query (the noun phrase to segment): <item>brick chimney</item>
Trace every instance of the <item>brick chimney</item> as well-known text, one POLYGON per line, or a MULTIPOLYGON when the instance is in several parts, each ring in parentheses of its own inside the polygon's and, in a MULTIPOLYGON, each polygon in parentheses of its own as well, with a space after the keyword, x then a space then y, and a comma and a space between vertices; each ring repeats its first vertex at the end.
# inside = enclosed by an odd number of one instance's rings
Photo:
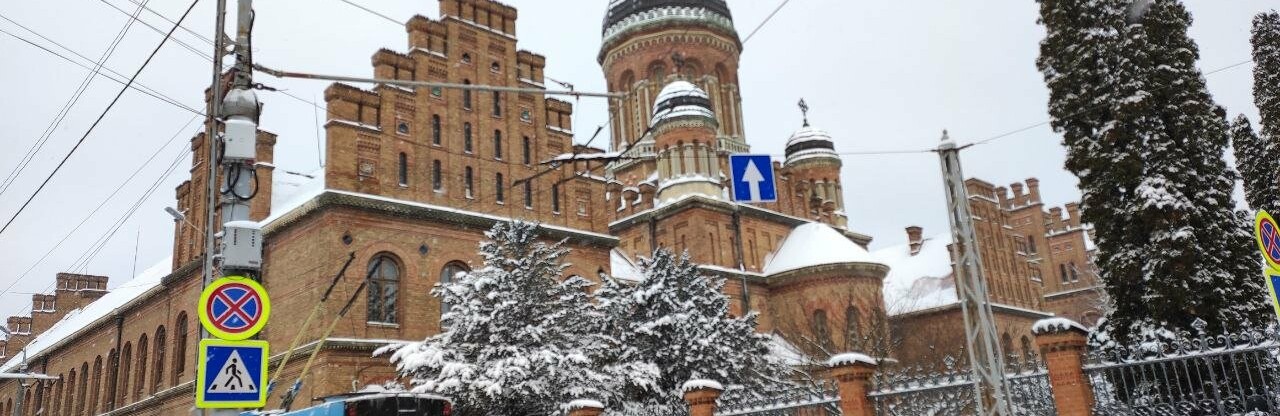
POLYGON ((66 313, 58 313, 58 309, 56 299, 56 295, 48 294, 34 294, 32 297, 31 315, 32 319, 32 329, 33 335, 38 335, 47 330, 62 317, 66 313))
POLYGON ((921 249, 923 244, 922 231, 922 227, 918 226, 908 226, 906 229, 910 251, 910 255, 914 256, 914 255, 918 254, 921 249))
POLYGON ((1050 213, 1048 218, 1050 222, 1048 227, 1050 231, 1061 231, 1063 228, 1063 218, 1062 214, 1063 212, 1062 208, 1058 207, 1054 207, 1050 209, 1050 213))
POLYGON ((995 192, 997 197, 1001 208, 1005 209, 1009 209, 1012 205, 1009 203, 1008 188, 1004 187, 996 187, 995 192))
POLYGON ((1071 203, 1067 203, 1065 206, 1068 217, 1068 225, 1073 228, 1079 228, 1081 225, 1080 209, 1078 203, 1073 202, 1071 203))
POLYGON ((1025 205, 1023 189, 1023 183, 1014 183, 1010 185, 1013 192, 1012 201, 1013 206, 1020 206, 1025 205))
POLYGON ((1027 185, 1029 194, 1029 203, 1032 204, 1041 203, 1041 197, 1039 189, 1039 179, 1032 177, 1025 180, 1027 185))
POLYGON ((57 307, 52 317, 55 322, 65 316, 66 312, 84 307, 107 293, 108 277, 65 273, 58 273, 56 278, 55 303, 57 307))
POLYGON ((30 317, 14 316, 10 316, 7 320, 6 324, 10 335, 7 341, 6 348, 11 351, 16 351, 21 349, 27 345, 32 339, 31 330, 31 324, 32 320, 30 317))

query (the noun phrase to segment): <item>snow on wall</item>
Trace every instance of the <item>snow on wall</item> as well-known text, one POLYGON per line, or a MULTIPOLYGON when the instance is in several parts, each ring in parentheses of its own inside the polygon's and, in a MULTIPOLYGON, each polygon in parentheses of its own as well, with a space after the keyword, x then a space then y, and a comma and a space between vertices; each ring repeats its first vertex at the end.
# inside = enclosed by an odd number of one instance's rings
MULTIPOLYGON (((109 292, 82 308, 71 311, 47 330, 32 340, 24 349, 26 358, 33 358, 88 328, 92 324, 113 314, 117 309, 127 306, 140 299, 143 295, 159 286, 163 278, 171 273, 173 260, 170 256, 144 270, 131 280, 109 292)), ((13 351, 12 358, 0 366, 0 372, 13 372, 21 363, 24 356, 23 351, 13 351)))
POLYGON ((686 382, 682 385, 681 390, 685 392, 702 389, 713 389, 723 391, 724 387, 720 383, 713 380, 699 379, 693 379, 686 382))
POLYGON ((600 402, 595 400, 581 399, 570 401, 567 405, 569 409, 583 409, 587 408, 604 409, 604 405, 600 402))
POLYGON ((951 257, 948 247, 950 240, 950 235, 945 233, 924 239, 920 252, 913 256, 907 243, 878 250, 872 255, 879 261, 889 266, 890 270, 884 281, 883 288, 884 300, 888 314, 897 315, 959 303, 956 289, 951 257))
POLYGON ((771 275, 803 268, 821 265, 849 263, 881 263, 868 252, 836 230, 827 225, 819 223, 809 223, 795 227, 786 238, 777 252, 763 268, 764 275, 771 275))
POLYGON ((1072 320, 1066 318, 1056 317, 1052 318, 1042 319, 1034 323, 1032 327, 1032 333, 1037 335, 1049 333, 1064 332, 1071 329, 1076 329, 1086 333, 1089 331, 1084 326, 1072 320))
POLYGON ((843 353, 831 356, 826 363, 827 367, 837 367, 861 363, 872 365, 876 365, 877 364, 875 360, 869 356, 858 353, 843 353))

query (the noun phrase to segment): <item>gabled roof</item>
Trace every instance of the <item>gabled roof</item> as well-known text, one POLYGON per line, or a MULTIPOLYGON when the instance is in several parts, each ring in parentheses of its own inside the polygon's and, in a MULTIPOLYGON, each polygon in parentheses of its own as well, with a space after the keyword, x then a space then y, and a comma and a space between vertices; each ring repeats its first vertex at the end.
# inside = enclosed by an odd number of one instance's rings
POLYGON ((872 255, 879 261, 889 266, 890 270, 884 281, 883 288, 884 301, 888 314, 897 315, 945 306, 958 303, 958 294, 956 290, 951 257, 948 247, 951 241, 949 234, 943 233, 924 240, 918 253, 911 255, 909 243, 906 243, 878 250, 872 255))
POLYGON ((763 268, 764 275, 772 275, 814 266, 853 263, 882 263, 874 258, 868 251, 826 224, 813 222, 796 226, 786 238, 776 253, 763 268))

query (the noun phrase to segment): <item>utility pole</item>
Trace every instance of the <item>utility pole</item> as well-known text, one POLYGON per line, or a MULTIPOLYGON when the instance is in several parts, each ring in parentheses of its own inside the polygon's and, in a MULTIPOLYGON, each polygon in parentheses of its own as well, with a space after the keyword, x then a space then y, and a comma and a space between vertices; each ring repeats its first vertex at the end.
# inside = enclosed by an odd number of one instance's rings
POLYGON ((967 192, 958 152, 966 147, 958 147, 944 130, 941 144, 936 150, 940 156, 952 232, 953 256, 956 260, 956 284, 961 305, 970 364, 974 378, 976 414, 985 416, 989 415, 1012 416, 1008 400, 1009 386, 1005 378, 1002 354, 999 349, 994 321, 971 215, 967 192))
MULTIPOLYGON (((257 192, 257 186, 271 186, 258 183, 255 170, 257 128, 260 106, 253 88, 251 51, 249 46, 253 19, 252 0, 238 0, 237 33, 234 43, 235 64, 232 69, 232 89, 223 93, 223 59, 227 52, 225 30, 226 0, 218 0, 215 13, 214 55, 208 126, 206 133, 207 147, 207 194, 203 286, 208 286, 217 277, 236 275, 258 279, 262 260, 260 226, 250 219, 250 201, 257 192)), ((201 409, 200 414, 227 415, 239 414, 236 410, 224 409, 208 412, 201 409)), ((202 338, 210 338, 210 334, 202 328, 202 338)))

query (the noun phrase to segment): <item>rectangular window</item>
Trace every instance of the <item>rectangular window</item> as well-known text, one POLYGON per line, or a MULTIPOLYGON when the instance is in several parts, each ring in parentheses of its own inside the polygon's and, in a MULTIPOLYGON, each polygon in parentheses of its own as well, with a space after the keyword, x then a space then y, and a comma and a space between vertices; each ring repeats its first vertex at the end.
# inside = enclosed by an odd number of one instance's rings
POLYGON ((498 130, 494 130, 494 149, 495 159, 501 160, 503 157, 502 133, 498 130))
POLYGON ((559 213, 561 210, 560 202, 561 198, 560 195, 559 184, 555 184, 551 187, 552 209, 553 213, 559 213))
POLYGON ((531 180, 527 180, 523 182, 524 204, 525 208, 533 208, 532 189, 531 180))
POLYGON ((522 158, 523 164, 527 165, 531 164, 531 142, 529 137, 524 136, 522 140, 522 147, 523 153, 522 158))
POLYGON ((439 115, 432 115, 432 144, 438 146, 442 144, 441 119, 439 115))
POLYGON ((493 105, 493 116, 502 116, 501 105, 501 93, 498 91, 492 91, 493 105))
POLYGON ((497 203, 504 203, 504 192, 505 190, 503 174, 501 173, 495 173, 496 199, 497 203))
POLYGON ((432 186, 434 191, 440 191, 443 189, 442 176, 442 168, 440 160, 433 160, 432 167, 432 186))
POLYGON ((463 150, 467 153, 473 153, 472 127, 470 123, 464 123, 464 131, 463 133, 464 137, 463 150))
POLYGON ((404 152, 398 154, 398 182, 400 186, 408 186, 408 165, 407 156, 404 152))
POLYGON ((474 198, 474 190, 473 171, 472 167, 469 166, 465 168, 464 179, 464 184, 465 196, 468 198, 474 198))

